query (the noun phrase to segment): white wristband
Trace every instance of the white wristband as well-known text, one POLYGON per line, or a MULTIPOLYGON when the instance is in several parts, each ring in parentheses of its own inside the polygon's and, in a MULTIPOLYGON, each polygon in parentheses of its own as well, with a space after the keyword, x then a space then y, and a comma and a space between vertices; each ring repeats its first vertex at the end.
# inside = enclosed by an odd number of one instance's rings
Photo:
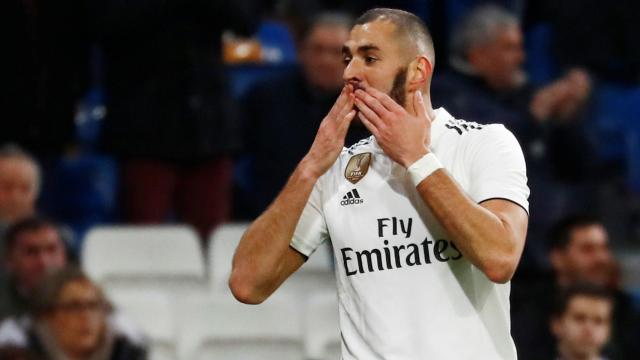
POLYGON ((439 169, 443 168, 441 163, 433 153, 429 152, 421 158, 409 166, 407 170, 413 184, 413 185, 417 187, 419 183, 429 176, 434 172, 439 169))

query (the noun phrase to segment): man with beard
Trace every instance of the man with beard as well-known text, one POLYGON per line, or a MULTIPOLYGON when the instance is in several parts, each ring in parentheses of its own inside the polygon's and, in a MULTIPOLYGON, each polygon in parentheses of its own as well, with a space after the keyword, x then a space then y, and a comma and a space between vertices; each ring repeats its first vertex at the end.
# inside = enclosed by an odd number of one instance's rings
POLYGON ((275 201, 247 230, 237 249, 229 282, 234 296, 243 303, 261 303, 326 240, 331 240, 335 253, 343 359, 516 359, 516 353, 509 331, 509 283, 523 249, 527 225, 528 192, 523 154, 515 138, 501 125, 481 125, 456 119, 441 108, 432 110, 429 88, 435 58, 431 38, 425 25, 413 14, 395 9, 371 9, 359 18, 343 48, 345 86, 334 106, 321 124, 314 142, 275 201), (349 123, 357 116, 373 135, 346 149, 342 149, 349 123))

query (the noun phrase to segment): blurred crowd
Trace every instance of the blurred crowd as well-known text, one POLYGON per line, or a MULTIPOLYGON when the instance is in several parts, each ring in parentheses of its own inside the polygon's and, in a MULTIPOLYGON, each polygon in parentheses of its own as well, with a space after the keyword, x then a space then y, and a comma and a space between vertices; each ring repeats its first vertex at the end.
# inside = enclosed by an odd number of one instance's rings
MULTIPOLYGON (((525 154, 531 191, 529 230, 521 265, 512 282, 512 331, 521 359, 640 359, 640 282, 617 257, 620 253, 640 255, 640 45, 639 2, 630 0, 597 1, 455 0, 326 1, 321 0, 219 1, 198 0, 136 1, 94 0, 75 1, 5 0, 0 3, 3 52, 0 112, 0 251, 3 257, 0 283, 0 358, 144 359, 144 337, 113 308, 99 287, 76 267, 84 233, 94 225, 184 223, 192 225, 204 241, 218 224, 252 220, 271 203, 313 140, 317 127, 343 87, 342 45, 348 37, 353 17, 374 5, 407 9, 423 18, 431 30, 436 48, 436 62, 431 94, 434 107, 444 107, 455 117, 480 123, 502 123, 516 135, 525 154)), ((348 131, 347 146, 371 135, 357 120, 348 131)))

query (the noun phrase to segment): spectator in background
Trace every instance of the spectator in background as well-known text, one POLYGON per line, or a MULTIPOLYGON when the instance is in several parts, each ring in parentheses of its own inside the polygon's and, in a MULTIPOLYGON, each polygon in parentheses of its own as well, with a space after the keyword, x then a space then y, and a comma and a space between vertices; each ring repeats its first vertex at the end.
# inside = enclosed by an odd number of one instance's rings
POLYGON ((92 359, 135 360, 146 358, 146 351, 141 344, 133 342, 124 334, 120 333, 108 319, 108 315, 112 312, 112 308, 100 288, 78 269, 67 266, 48 275, 39 285, 31 298, 29 316, 23 321, 26 325, 23 333, 17 332, 12 342, 6 342, 2 345, 14 347, 21 346, 35 354, 37 358, 50 359, 69 359, 88 360, 92 359))
POLYGON ((556 340, 556 360, 605 360, 602 354, 603 349, 610 337, 613 312, 613 298, 606 288, 586 285, 576 285, 562 291, 559 297, 551 319, 551 329, 556 340))
POLYGON ((242 35, 251 35, 255 28, 259 13, 253 0, 216 1, 184 0, 156 1, 140 1, 92 0, 91 5, 92 23, 104 54, 105 80, 108 113, 103 126, 102 141, 105 150, 121 159, 123 207, 125 220, 137 223, 162 223, 172 215, 195 226, 204 239, 215 225, 228 219, 230 214, 232 165, 230 155, 240 148, 239 128, 225 78, 221 58, 221 34, 227 29, 242 35))
MULTIPOLYGON (((41 183, 40 176, 40 169, 37 162, 29 155, 16 146, 11 145, 0 146, 0 240, 9 225, 25 217, 31 216, 35 213, 36 203, 41 183)), ((4 246, 0 242, 0 259, 4 254, 4 246)), ((4 271, 0 271, 0 278, 4 275, 4 271)))
POLYGON ((640 24, 637 20, 637 16, 640 12, 640 2, 633 0, 618 0, 610 1, 605 4, 598 0, 536 0, 526 2, 525 20, 528 28, 541 24, 549 24, 552 31, 552 49, 556 65, 561 69, 571 68, 577 66, 584 67, 599 80, 614 81, 630 85, 640 85, 640 47, 637 42, 640 37, 640 24))
POLYGON ((54 157, 73 146, 75 132, 74 115, 76 103, 88 86, 89 50, 85 1, 69 0, 50 1, 34 0, 2 0, 0 4, 0 39, 2 46, 2 65, 0 69, 2 84, 0 91, 0 144, 17 143, 41 159, 54 157))
POLYGON ((7 231, 3 239, 6 250, 3 266, 8 276, 0 285, 0 320, 13 316, 20 316, 26 312, 28 301, 33 294, 34 290, 48 272, 66 266, 68 262, 66 247, 59 230, 55 224, 47 220, 36 217, 28 217, 12 225, 7 231))
POLYGON ((543 239, 547 229, 555 220, 572 211, 576 211, 590 203, 589 178, 593 157, 579 120, 580 111, 590 93, 590 79, 584 71, 577 69, 568 72, 565 76, 542 88, 534 89, 527 81, 527 76, 522 67, 525 57, 521 27, 516 16, 496 5, 483 5, 472 10, 454 30, 451 39, 450 71, 433 78, 434 105, 445 107, 462 118, 479 123, 502 123, 513 132, 520 142, 526 157, 531 195, 530 201, 531 211, 528 239, 524 254, 522 267, 534 269, 547 266, 543 239))
POLYGON ((512 332, 521 360, 551 358, 555 350, 554 343, 547 321, 553 310, 552 294, 582 283, 592 284, 610 289, 615 305, 611 340, 604 353, 612 359, 625 359, 640 358, 640 345, 637 340, 637 336, 640 332, 640 314, 634 309, 631 297, 619 287, 617 267, 610 249, 607 231, 599 220, 590 216, 574 215, 561 220, 553 229, 551 237, 549 255, 553 270, 551 276, 536 283, 514 280, 512 284, 512 332))
MULTIPOLYGON (((240 197, 241 203, 238 207, 245 212, 241 217, 252 218, 260 214, 276 196, 299 161, 308 150, 314 138, 320 123, 333 104, 344 84, 342 76, 344 66, 342 62, 342 47, 348 38, 352 23, 352 19, 344 13, 328 12, 320 14, 310 22, 299 38, 298 52, 301 66, 291 73, 258 85, 250 91, 242 101, 246 119, 246 151, 251 158, 250 186, 240 197)), ((361 123, 354 121, 345 142, 346 147, 361 139, 370 135, 361 123)))

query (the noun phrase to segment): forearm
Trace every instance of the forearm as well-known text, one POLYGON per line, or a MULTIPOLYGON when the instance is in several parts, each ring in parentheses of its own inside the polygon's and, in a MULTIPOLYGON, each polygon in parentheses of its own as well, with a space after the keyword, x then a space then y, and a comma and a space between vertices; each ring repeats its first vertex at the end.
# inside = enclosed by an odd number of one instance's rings
POLYGON ((451 238, 450 239, 468 260, 482 271, 494 282, 505 282, 509 280, 519 259, 520 251, 515 231, 497 215, 471 200, 460 187, 447 173, 444 169, 439 169, 429 176, 418 185, 417 190, 423 200, 451 238))
POLYGON ((232 286, 248 287, 252 290, 239 292, 249 292, 267 296, 276 289, 287 276, 289 263, 285 260, 289 251, 289 245, 301 215, 319 175, 310 171, 304 159, 293 172, 286 185, 278 196, 265 212, 254 221, 245 233, 234 255, 232 275, 230 281, 232 286))

